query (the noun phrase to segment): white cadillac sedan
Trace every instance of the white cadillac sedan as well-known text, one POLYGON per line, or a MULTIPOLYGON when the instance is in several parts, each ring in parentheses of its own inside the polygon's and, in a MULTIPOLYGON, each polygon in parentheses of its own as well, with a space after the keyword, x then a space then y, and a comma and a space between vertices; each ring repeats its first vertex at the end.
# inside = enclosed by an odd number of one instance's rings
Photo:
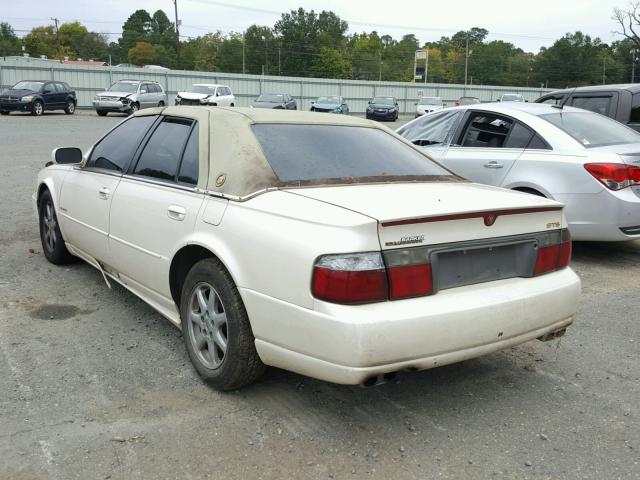
POLYGON ((579 279, 569 267, 571 245, 561 204, 535 196, 469 183, 428 158, 421 150, 377 123, 351 117, 257 109, 172 107, 141 111, 116 126, 83 155, 77 148, 55 149, 52 162, 39 173, 33 200, 37 210, 44 253, 50 262, 61 265, 76 255, 99 270, 107 282, 119 282, 183 330, 187 351, 198 373, 214 387, 228 391, 256 380, 267 364, 328 381, 347 384, 374 385, 403 370, 426 369, 482 355, 537 338, 547 340, 563 334, 573 320, 580 289, 579 279))
POLYGON ((607 117, 577 108, 514 102, 458 106, 427 115, 398 128, 398 133, 424 150, 456 173, 475 182, 526 192, 556 200, 566 204, 565 212, 573 240, 620 241, 640 239, 640 133, 607 117))

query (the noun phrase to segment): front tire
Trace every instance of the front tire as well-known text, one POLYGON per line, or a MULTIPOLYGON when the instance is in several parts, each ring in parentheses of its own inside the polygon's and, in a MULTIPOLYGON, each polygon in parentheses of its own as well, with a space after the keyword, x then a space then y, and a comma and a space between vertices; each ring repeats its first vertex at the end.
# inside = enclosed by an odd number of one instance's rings
POLYGON ((0 111, 0 115, 6 116, 4 115, 9 115, 10 112, 8 111, 0 111))
POLYGON ((38 206, 39 218, 39 226, 41 242, 45 256, 50 263, 57 265, 62 265, 72 262, 74 258, 67 249, 57 221, 57 217, 50 192, 47 189, 40 198, 38 206))
POLYGON ((139 109, 139 105, 136 103, 132 103, 128 112, 128 115, 132 115, 136 113, 139 109))
POLYGON ((210 385, 219 390, 233 390, 255 382, 265 370, 265 366, 260 359, 255 348, 254 339, 247 313, 239 293, 230 275, 218 259, 208 258, 197 262, 188 273, 182 289, 180 307, 183 336, 190 359, 199 375, 210 385))
POLYGON ((165 102, 164 101, 160 101, 158 104, 158 107, 163 107, 165 106, 165 102))
POLYGON ((74 114, 76 106, 74 101, 73 100, 69 100, 67 103, 66 107, 64 110, 65 114, 74 114))
POLYGON ((97 115, 103 117, 107 115, 107 111, 101 110, 96 110, 97 115))
POLYGON ((31 110, 31 114, 35 116, 40 116, 44 113, 44 108, 43 104, 40 100, 36 100, 35 102, 34 100, 31 110))

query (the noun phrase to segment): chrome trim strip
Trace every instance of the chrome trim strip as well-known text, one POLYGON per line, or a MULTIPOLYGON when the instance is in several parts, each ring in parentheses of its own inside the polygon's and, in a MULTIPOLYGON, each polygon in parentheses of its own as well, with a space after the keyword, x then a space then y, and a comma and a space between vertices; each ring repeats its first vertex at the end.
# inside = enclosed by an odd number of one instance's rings
POLYGON ((162 256, 158 254, 131 243, 118 237, 109 234, 109 238, 114 240, 122 244, 139 251, 153 257, 157 259, 162 259, 163 257, 162 256))
POLYGON ((136 175, 128 174, 124 174, 121 178, 144 183, 151 184, 153 185, 171 188, 172 189, 176 189, 193 193, 206 193, 200 191, 195 187, 190 187, 172 182, 167 182, 159 180, 155 180, 150 178, 136 175))
POLYGON ((78 224, 98 233, 105 236, 108 236, 108 232, 103 231, 86 223, 85 223, 70 216, 61 209, 60 214, 62 216, 78 224))

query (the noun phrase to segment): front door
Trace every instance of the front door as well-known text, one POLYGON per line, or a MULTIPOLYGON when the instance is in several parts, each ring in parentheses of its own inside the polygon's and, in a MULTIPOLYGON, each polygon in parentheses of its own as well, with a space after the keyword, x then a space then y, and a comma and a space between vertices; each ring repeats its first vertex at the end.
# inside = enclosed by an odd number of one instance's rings
POLYGON ((165 117, 158 124, 128 174, 122 180, 114 197, 110 214, 109 242, 113 267, 118 271, 126 283, 131 283, 161 303, 170 304, 169 271, 171 260, 176 249, 194 229, 199 210, 204 200, 204 194, 196 192, 195 187, 197 183, 199 154, 198 149, 198 125, 194 120, 174 117, 165 117))
POLYGON ((456 173, 474 182, 491 185, 500 186, 506 175, 516 161, 523 152, 533 134, 528 128, 511 118, 489 112, 482 112, 470 111, 463 122, 463 128, 446 153, 442 163, 456 173))
POLYGON ((131 117, 117 127, 99 141, 90 153, 86 165, 74 169, 67 174, 62 185, 59 201, 59 219, 66 241, 101 262, 109 263, 108 236, 110 207, 122 174, 129 164, 143 137, 155 120, 155 115, 145 117, 131 117))

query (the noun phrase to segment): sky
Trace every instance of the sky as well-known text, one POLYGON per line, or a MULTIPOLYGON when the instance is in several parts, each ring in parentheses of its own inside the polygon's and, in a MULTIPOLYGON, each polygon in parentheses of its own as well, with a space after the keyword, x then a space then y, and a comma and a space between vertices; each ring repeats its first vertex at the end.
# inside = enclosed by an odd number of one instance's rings
MULTIPOLYGON (((630 0, 528 0, 450 0, 446 2, 429 0, 268 0, 177 0, 182 35, 195 37, 211 31, 240 32, 252 24, 272 26, 282 13, 300 7, 306 10, 331 10, 349 23, 349 33, 375 30, 381 35, 387 33, 398 40, 403 34, 414 33, 421 42, 432 41, 475 26, 486 28, 490 33, 489 40, 502 40, 510 42, 526 51, 537 52, 541 46, 548 46, 566 33, 578 30, 609 43, 622 37, 614 33, 618 25, 611 19, 613 8, 626 8, 630 0)), ((116 39, 126 18, 136 9, 141 8, 151 12, 162 8, 173 21, 174 15, 174 0, 28 0, 28 8, 20 1, 0 0, 0 21, 9 22, 20 36, 35 26, 53 24, 52 16, 63 22, 78 20, 93 31, 111 34, 111 41, 116 39)))

